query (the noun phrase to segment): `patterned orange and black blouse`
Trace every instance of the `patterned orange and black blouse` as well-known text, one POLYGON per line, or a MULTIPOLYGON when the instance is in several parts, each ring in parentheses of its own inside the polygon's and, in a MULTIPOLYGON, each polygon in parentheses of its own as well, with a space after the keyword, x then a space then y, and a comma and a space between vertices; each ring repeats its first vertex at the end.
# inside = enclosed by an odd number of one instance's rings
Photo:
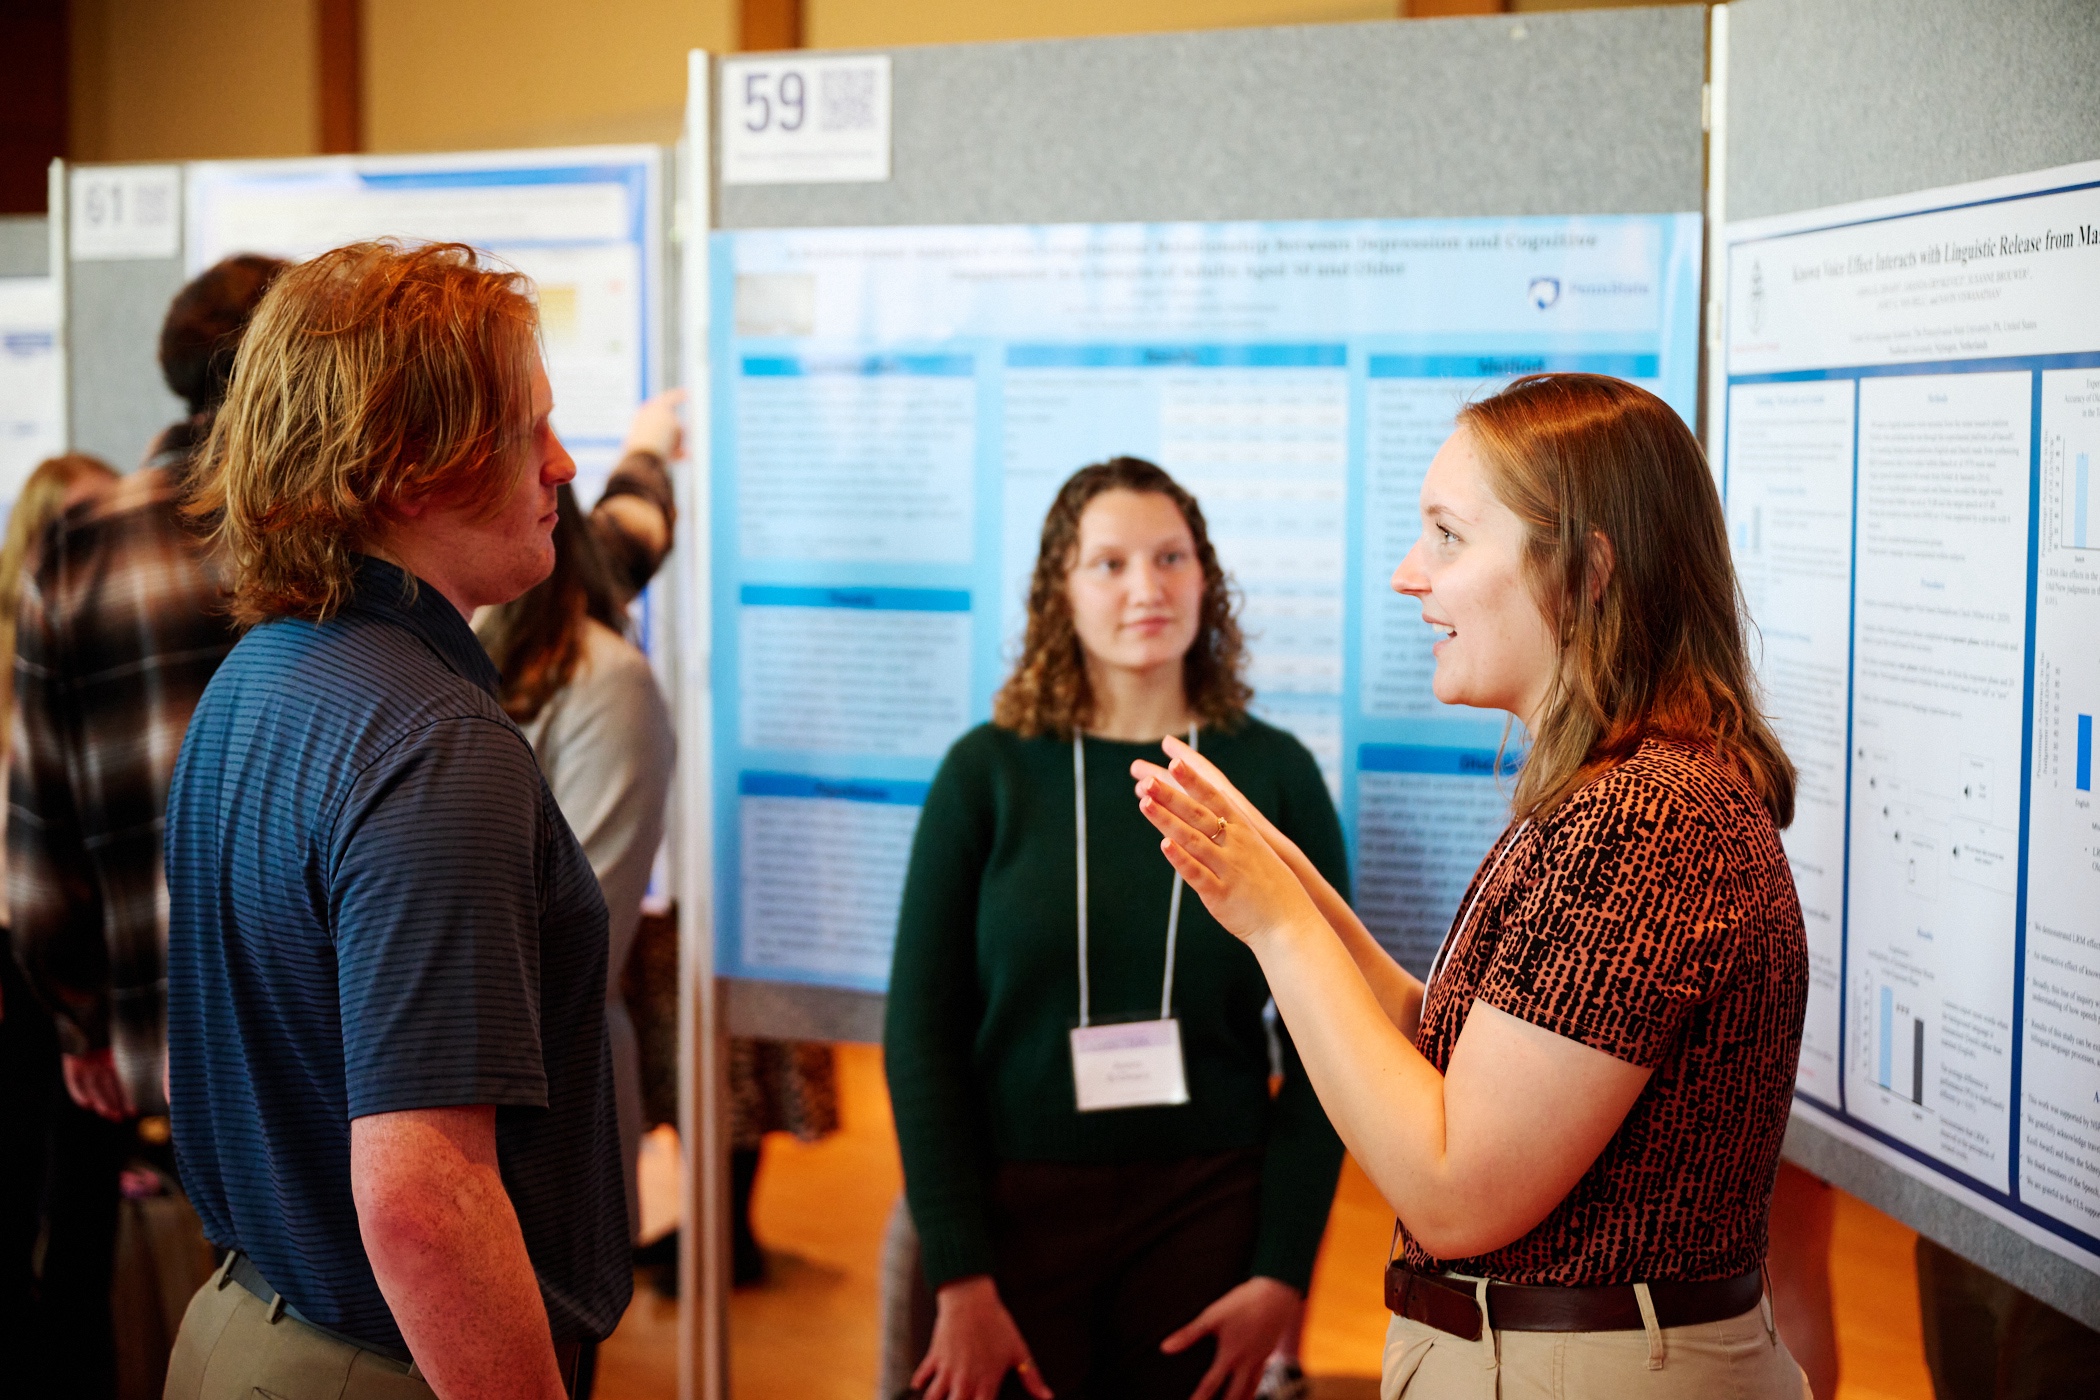
POLYGON ((1484 862, 1460 908, 1461 927, 1428 991, 1416 1046, 1441 1072, 1475 1000, 1654 1072, 1616 1134, 1567 1197, 1532 1231, 1503 1248, 1469 1259, 1437 1259, 1407 1240, 1408 1265, 1528 1284, 1581 1285, 1727 1278, 1758 1267, 1766 1252, 1769 1206, 1796 1069, 1809 981, 1799 900, 1775 825, 1748 785, 1706 749, 1650 739, 1627 761, 1589 783, 1543 820, 1511 827, 1484 862))

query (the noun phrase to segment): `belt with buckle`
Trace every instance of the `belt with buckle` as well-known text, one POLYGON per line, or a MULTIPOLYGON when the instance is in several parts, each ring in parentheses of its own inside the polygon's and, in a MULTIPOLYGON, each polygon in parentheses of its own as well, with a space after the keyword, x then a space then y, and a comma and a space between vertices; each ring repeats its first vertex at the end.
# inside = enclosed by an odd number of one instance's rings
POLYGON ((379 1355, 404 1366, 413 1366, 413 1358, 405 1349, 357 1338, 316 1323, 290 1304, 268 1281, 245 1252, 231 1251, 223 1267, 220 1287, 229 1281, 240 1285, 258 1299, 271 1306, 274 1314, 288 1315, 298 1322, 340 1343, 379 1355))
MULTIPOLYGON (((230 1251, 222 1268, 220 1287, 230 1281, 240 1285, 258 1299, 271 1306, 274 1314, 286 1315, 303 1325, 341 1344, 377 1354, 405 1367, 415 1367, 414 1359, 407 1350, 354 1337, 316 1323, 293 1307, 267 1280, 249 1257, 240 1251, 230 1251)), ((586 1345, 578 1341, 555 1343, 557 1365, 566 1391, 574 1396, 586 1365, 586 1345)))
MULTIPOLYGON (((1490 1281, 1486 1290, 1489 1323, 1496 1330, 1535 1332, 1639 1331, 1646 1328, 1635 1290, 1631 1284, 1578 1287, 1517 1285, 1490 1281)), ((1468 1340, 1481 1339, 1482 1316, 1473 1281, 1416 1271, 1392 1261, 1385 1273, 1385 1302, 1391 1312, 1468 1340)), ((1736 1317, 1756 1306, 1763 1293, 1762 1268, 1727 1279, 1690 1282, 1655 1282, 1648 1285, 1659 1327, 1682 1327, 1736 1317)))

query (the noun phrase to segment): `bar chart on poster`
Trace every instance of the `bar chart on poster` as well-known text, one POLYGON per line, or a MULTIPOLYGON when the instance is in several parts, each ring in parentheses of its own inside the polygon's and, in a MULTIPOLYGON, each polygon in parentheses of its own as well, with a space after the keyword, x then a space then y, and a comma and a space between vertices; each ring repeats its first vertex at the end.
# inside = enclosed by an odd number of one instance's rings
POLYGON ((1506 822, 1510 783, 1502 716, 1440 705, 1430 689, 1432 635, 1388 580, 1420 531, 1419 485, 1460 404, 1527 372, 1570 369, 1619 375, 1650 387, 1691 421, 1696 407, 1700 220, 1693 216, 763 230, 715 235, 710 276, 716 966, 724 975, 881 991, 916 811, 946 749, 969 726, 983 721, 1017 647, 1045 509, 1078 467, 1122 454, 1154 459, 1196 495, 1239 598, 1257 714, 1296 733, 1321 765, 1349 831, 1358 904, 1375 933, 1409 965, 1425 967, 1477 862, 1506 822))
POLYGON ((1727 242, 1725 491, 1738 568, 1758 631, 1766 702, 1802 777, 1796 819, 1786 836, 1810 938, 1812 988, 1797 1090, 1802 1105, 1856 1142, 2088 1268, 2100 1268, 2100 814, 2092 793, 2092 717, 2100 708, 2100 530, 2095 530, 2091 462, 2100 446, 2100 164, 1730 226, 1727 242))
POLYGON ((228 255, 253 252, 298 259, 353 241, 378 238, 468 243, 530 278, 539 309, 542 350, 556 400, 554 424, 578 465, 577 495, 589 505, 613 467, 632 413, 657 384, 657 287, 662 278, 660 150, 651 146, 624 146, 432 155, 193 163, 186 168, 186 262, 192 275, 228 255))

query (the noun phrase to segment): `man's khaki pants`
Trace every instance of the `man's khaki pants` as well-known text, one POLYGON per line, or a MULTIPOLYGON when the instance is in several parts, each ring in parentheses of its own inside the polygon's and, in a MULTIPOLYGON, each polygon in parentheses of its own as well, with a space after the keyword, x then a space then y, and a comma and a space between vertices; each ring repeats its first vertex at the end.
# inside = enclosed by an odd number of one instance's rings
POLYGON ((413 1367, 332 1337, 282 1312, 226 1277, 223 1269, 206 1282, 190 1302, 171 1354, 164 1400, 435 1400, 434 1393, 413 1367))

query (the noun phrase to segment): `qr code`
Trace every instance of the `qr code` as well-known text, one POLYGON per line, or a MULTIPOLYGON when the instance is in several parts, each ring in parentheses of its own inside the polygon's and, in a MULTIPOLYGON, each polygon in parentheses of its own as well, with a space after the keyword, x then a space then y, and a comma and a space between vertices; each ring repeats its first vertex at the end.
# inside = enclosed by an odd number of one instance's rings
POLYGON ((875 128, 877 124, 876 102, 878 73, 872 68, 827 69, 819 74, 819 126, 828 131, 861 131, 875 128))
POLYGON ((143 226, 157 226, 172 223, 174 216, 173 185, 142 184, 133 186, 134 221, 143 226))

